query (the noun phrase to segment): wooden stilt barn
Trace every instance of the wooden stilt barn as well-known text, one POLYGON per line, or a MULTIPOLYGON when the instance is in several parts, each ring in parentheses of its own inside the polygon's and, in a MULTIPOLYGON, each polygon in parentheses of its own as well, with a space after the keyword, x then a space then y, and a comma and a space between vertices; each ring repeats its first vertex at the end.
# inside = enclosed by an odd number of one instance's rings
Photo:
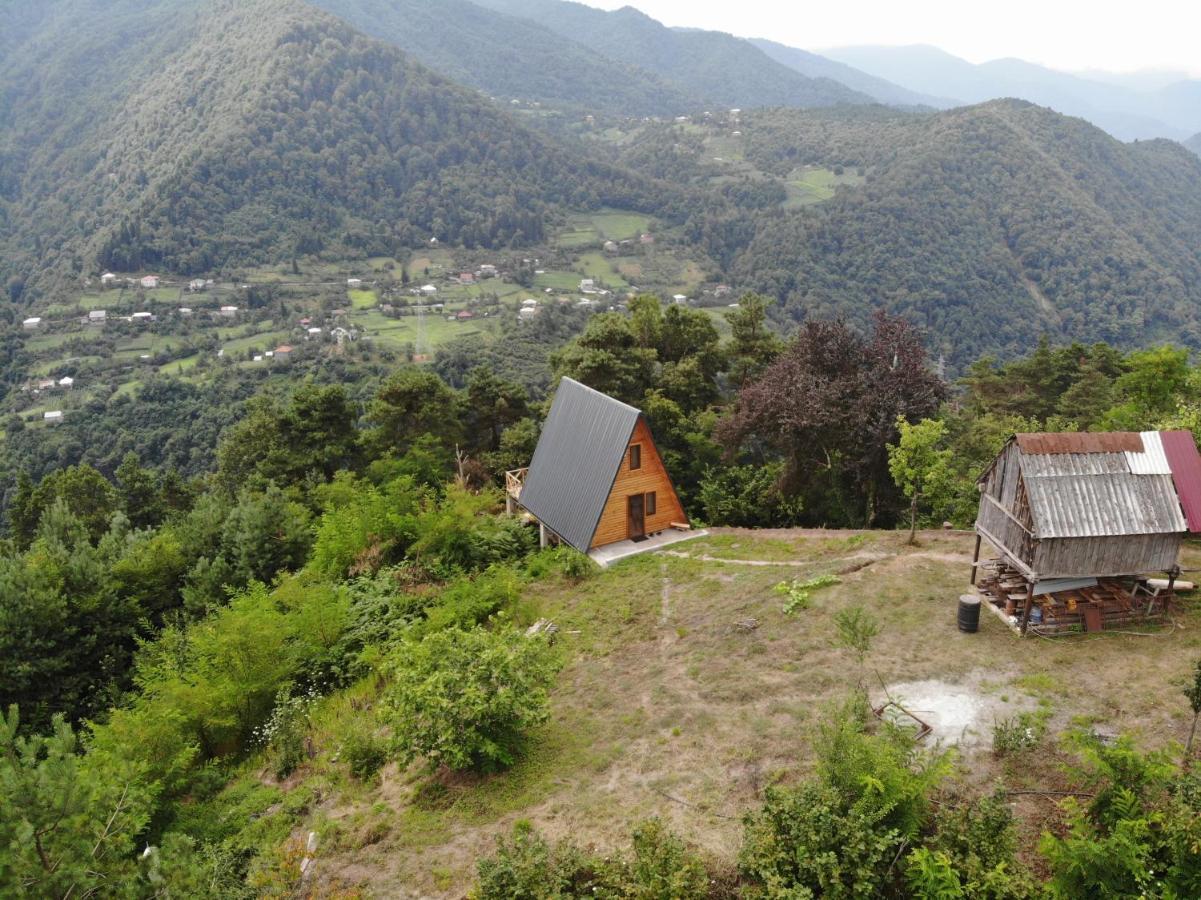
POLYGON ((1190 432, 1150 432, 1135 433, 1019 434, 1011 438, 977 483, 981 498, 975 529, 978 533, 971 577, 993 607, 1024 634, 1033 624, 1043 633, 1091 631, 1162 615, 1172 598, 1181 541, 1186 533, 1201 529, 1201 460, 1190 432), (995 559, 980 563, 981 542, 988 542, 999 554, 995 559))

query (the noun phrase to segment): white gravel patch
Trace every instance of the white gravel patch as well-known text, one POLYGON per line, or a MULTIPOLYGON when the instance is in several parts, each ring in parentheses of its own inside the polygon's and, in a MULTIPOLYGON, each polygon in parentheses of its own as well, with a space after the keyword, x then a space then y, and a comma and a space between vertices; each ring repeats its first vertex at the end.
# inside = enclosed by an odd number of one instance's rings
POLYGON ((987 673, 975 673, 954 684, 935 679, 891 684, 887 688, 887 695, 881 693, 873 699, 877 705, 889 699, 929 725, 933 731, 927 741, 956 745, 965 751, 991 746, 993 728, 996 722, 1033 707, 1029 698, 1010 693, 1008 702, 1002 700, 999 694, 981 692, 976 687, 987 673))

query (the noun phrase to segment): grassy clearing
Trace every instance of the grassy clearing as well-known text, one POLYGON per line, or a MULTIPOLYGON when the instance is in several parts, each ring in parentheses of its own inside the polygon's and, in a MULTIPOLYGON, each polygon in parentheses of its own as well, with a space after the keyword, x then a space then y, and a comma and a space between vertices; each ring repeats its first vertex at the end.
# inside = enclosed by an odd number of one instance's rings
POLYGON ((622 277, 612 261, 599 251, 580 255, 577 264, 587 277, 595 279, 610 288, 625 289, 629 287, 629 283, 622 277))
POLYGON ((146 354, 153 355, 162 352, 170 352, 180 346, 182 342, 180 338, 166 335, 151 334, 147 333, 128 338, 119 342, 116 346, 114 357, 120 359, 125 359, 146 354))
POLYGON ((788 209, 823 202, 834 197, 838 185, 857 186, 862 184, 865 179, 852 171, 845 171, 840 176, 832 170, 818 167, 807 167, 794 171, 785 184, 788 197, 784 205, 788 209))
POLYGON ((573 249, 599 244, 602 240, 597 230, 591 227, 581 227, 575 226, 561 232, 555 237, 555 242, 560 248, 573 249))
MULTIPOLYGON (((367 682, 324 701, 313 735, 319 754, 269 807, 300 791, 325 798, 294 818, 293 828, 319 830, 324 837, 317 876, 324 885, 362 884, 381 893, 443 897, 462 896, 472 880, 475 859, 490 852, 517 819, 530 819, 543 833, 605 848, 625 844, 632 823, 655 814, 705 849, 732 858, 741 842, 741 815, 761 803, 763 787, 803 776, 809 766, 809 738, 825 704, 843 696, 856 678, 892 685, 933 679, 970 689, 1014 713, 1036 705, 1060 733, 1073 721, 1096 720, 1157 746, 1184 739, 1187 705, 1164 691, 1185 673, 1201 647, 1201 612, 1195 603, 1179 617, 1181 628, 1149 638, 1115 634, 1054 641, 1016 638, 991 615, 984 614, 979 634, 962 634, 955 628, 956 598, 965 590, 973 537, 963 533, 929 532, 912 548, 901 532, 719 530, 710 536, 673 546, 676 555, 654 554, 627 559, 577 584, 554 576, 527 585, 516 613, 517 625, 545 616, 558 624, 566 664, 554 693, 552 721, 533 736, 516 767, 492 776, 437 774, 418 764, 403 771, 388 765, 377 781, 357 785, 332 758, 349 728, 371 724, 376 685, 367 682), (836 642, 835 613, 857 604, 867 605, 883 627, 864 673, 836 642), (786 616, 776 583, 835 573, 839 581, 813 593, 810 607, 786 616)), ((961 778, 983 791, 999 779, 1052 777, 1064 760, 1052 741, 1014 774, 984 748, 964 752, 961 778)), ((1201 563, 1201 553, 1190 546, 1183 565, 1190 569, 1201 563)), ((1054 805, 1039 801, 1031 815, 1054 816, 1054 805)))
MULTIPOLYGON (((377 310, 355 311, 349 316, 354 325, 363 331, 364 335, 394 349, 406 349, 415 345, 418 337, 418 319, 416 315, 393 318, 386 317, 377 310)), ((424 318, 424 343, 429 351, 452 339, 491 329, 495 320, 478 318, 461 322, 447 320, 448 311, 442 314, 430 312, 424 318)))
POLYGON ((286 342, 292 332, 286 330, 273 330, 253 334, 230 340, 223 344, 223 349, 226 355, 242 353, 251 350, 272 350, 280 344, 286 342))
POLYGON ((375 307, 378 303, 378 298, 376 294, 373 290, 348 290, 348 296, 352 309, 369 309, 375 307))
POLYGON ((636 238, 642 233, 650 230, 650 218, 644 215, 612 210, 608 210, 591 215, 590 220, 593 228, 600 234, 603 239, 617 241, 636 238))
POLYGON ((560 291, 578 291, 581 277, 577 272, 551 270, 535 276, 534 286, 537 291, 547 288, 560 291))

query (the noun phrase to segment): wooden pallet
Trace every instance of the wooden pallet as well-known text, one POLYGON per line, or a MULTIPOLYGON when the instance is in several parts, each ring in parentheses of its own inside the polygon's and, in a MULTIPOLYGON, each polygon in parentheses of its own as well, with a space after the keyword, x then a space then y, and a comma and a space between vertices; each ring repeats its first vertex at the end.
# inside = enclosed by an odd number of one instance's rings
MULTIPOLYGON (((1161 621, 1170 613, 1174 598, 1172 591, 1150 589, 1142 579, 1101 579, 1095 586, 1041 595, 1033 601, 1042 611, 1042 622, 1029 627, 1044 635, 1100 631, 1161 621)), ((981 564, 977 587, 984 598, 1011 627, 1016 627, 1004 612, 1008 600, 1014 599, 1016 613, 1019 617, 1024 607, 1028 585, 1021 574, 1001 560, 992 560, 981 564)))

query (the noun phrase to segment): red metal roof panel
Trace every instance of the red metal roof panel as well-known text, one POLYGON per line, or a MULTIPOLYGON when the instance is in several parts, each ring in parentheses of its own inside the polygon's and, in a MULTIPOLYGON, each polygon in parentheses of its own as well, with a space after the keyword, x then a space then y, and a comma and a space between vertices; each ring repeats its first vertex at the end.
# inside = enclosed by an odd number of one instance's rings
POLYGON ((1190 532, 1201 532, 1201 456, 1198 452, 1193 435, 1187 431, 1165 431, 1160 433, 1164 451, 1167 458, 1178 497, 1190 532))
POLYGON ((1023 454, 1105 453, 1144 452, 1144 446, 1141 434, 1134 432, 1066 432, 1062 433, 1020 433, 1015 436, 1017 443, 1023 454))

